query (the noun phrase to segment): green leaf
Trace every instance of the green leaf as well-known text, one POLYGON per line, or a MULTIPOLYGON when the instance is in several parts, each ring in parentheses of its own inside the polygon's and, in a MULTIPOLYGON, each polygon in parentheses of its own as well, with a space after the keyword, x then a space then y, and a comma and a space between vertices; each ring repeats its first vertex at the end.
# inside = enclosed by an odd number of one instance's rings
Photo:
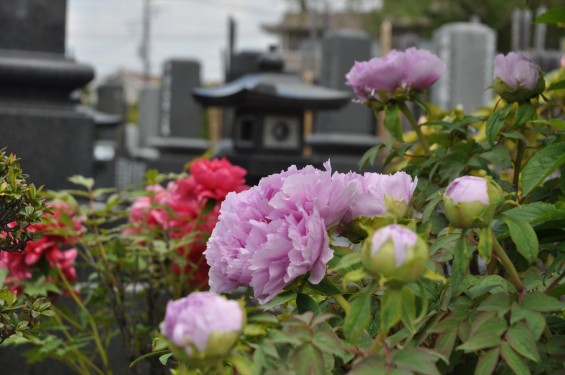
POLYGON ((565 89, 565 80, 561 80, 559 81, 554 83, 549 86, 546 90, 547 91, 551 91, 565 89))
POLYGON ((491 333, 499 336, 506 331, 507 327, 508 327, 505 319, 496 315, 496 313, 492 312, 487 312, 479 315, 473 322, 469 333, 471 337, 472 337, 483 332, 491 333))
POLYGON ((356 265, 361 263, 361 253, 359 252, 353 252, 351 253, 346 255, 342 257, 332 269, 332 271, 337 271, 345 269, 348 269, 356 265))
POLYGON ((300 293, 297 294, 296 301, 297 309, 299 314, 303 314, 308 311, 315 312, 313 313, 318 314, 321 313, 320 308, 316 302, 313 298, 306 294, 298 292, 300 293))
POLYGON ((487 121, 486 133, 487 139, 490 144, 494 144, 499 133, 504 126, 504 122, 508 114, 511 107, 509 104, 504 107, 496 111, 490 115, 487 121))
POLYGON ((162 365, 166 365, 168 361, 168 359, 174 354, 172 353, 166 353, 168 354, 161 355, 159 358, 159 360, 162 365))
POLYGON ((404 286, 400 291, 401 295, 402 302, 401 307, 401 320, 411 333, 415 331, 414 325, 416 318, 416 301, 414 293, 409 287, 404 286))
POLYGON ((1 287, 4 283, 4 281, 8 273, 8 269, 6 268, 0 268, 0 285, 1 287))
POLYGON ((477 334, 470 338, 462 344, 457 347, 458 350, 462 350, 467 353, 472 352, 479 350, 496 346, 500 344, 501 340, 500 336, 490 332, 482 332, 477 334))
POLYGON ((502 315, 506 313, 511 307, 511 303, 510 296, 506 293, 497 293, 491 295, 482 302, 477 309, 479 311, 493 311, 498 313, 498 315, 502 315))
POLYGON ((399 113, 399 109, 397 105, 393 104, 394 105, 390 105, 386 113, 384 121, 384 126, 396 140, 400 142, 404 142, 403 139, 403 133, 402 124, 400 120, 399 113))
POLYGON ((493 373, 496 367, 498 360, 500 352, 500 348, 494 348, 482 354, 476 366, 474 374, 477 375, 489 375, 493 373))
POLYGON ((255 375, 257 372, 254 365, 247 357, 240 355, 235 355, 228 358, 228 360, 236 369, 238 374, 245 375, 255 375))
POLYGON ((305 343, 294 351, 290 359, 296 374, 315 375, 322 375, 326 374, 325 364, 323 356, 319 349, 310 343, 305 343))
POLYGON ((502 357, 510 368, 513 370, 516 375, 529 375, 530 373, 529 368, 526 362, 512 349, 508 343, 502 341, 501 346, 501 353, 502 357))
POLYGON ((448 358, 451 356, 456 341, 457 335, 457 330, 455 326, 454 329, 446 331, 440 334, 437 339, 435 343, 434 350, 435 350, 443 355, 448 358))
POLYGON ((439 375, 440 373, 436 367, 435 363, 439 357, 444 360, 448 360, 441 355, 441 354, 431 350, 423 348, 416 348, 406 347, 401 350, 397 351, 393 354, 393 362, 400 368, 421 374, 439 375))
POLYGON ((368 164, 369 165, 373 166, 380 150, 384 147, 386 147, 387 146, 383 143, 377 145, 372 147, 364 153, 358 163, 358 170, 362 170, 366 168, 368 164))
POLYGON ((544 179, 552 173, 559 167, 565 163, 565 142, 560 142, 546 147, 535 153, 529 161, 525 165, 521 173, 522 189, 523 195, 525 196, 535 189, 538 185, 542 183, 544 179))
MULTIPOLYGON (((550 126, 556 128, 560 130, 565 130, 565 120, 557 119, 551 119, 547 120, 536 120, 531 122, 538 124, 536 123, 538 123, 550 126)), ((565 87, 565 81, 561 81, 563 82, 565 87)))
POLYGON ((542 293, 530 293, 525 295, 522 301, 522 308, 528 310, 540 312, 548 312, 559 311, 565 308, 565 302, 562 302, 555 298, 542 293))
POLYGON ((496 165, 501 168, 506 168, 512 166, 512 161, 508 149, 502 145, 497 145, 490 150, 479 155, 485 159, 489 162, 496 165))
POLYGON ((85 177, 80 175, 75 175, 68 178, 69 181, 77 185, 79 185, 83 186, 88 190, 92 189, 94 185, 94 179, 85 177))
POLYGON ((308 283, 308 287, 322 294, 322 295, 329 296, 333 295, 340 294, 342 293, 340 289, 331 282, 328 278, 324 278, 320 283, 316 284, 308 283))
POLYGON ((519 253, 530 263, 534 261, 537 257, 539 248, 538 238, 534 230, 530 224, 513 216, 508 215, 505 213, 498 216, 508 227, 512 239, 519 253))
POLYGON ((536 23, 561 23, 565 22, 565 8, 556 7, 556 8, 551 9, 544 13, 536 17, 535 22, 536 23))
POLYGON ((401 320, 403 307, 403 294, 401 290, 395 289, 389 289, 383 294, 381 302, 381 324, 385 332, 388 332, 389 329, 401 320))
POLYGON ((515 126, 519 127, 536 118, 536 111, 534 106, 528 101, 520 104, 515 114, 515 126))
POLYGON ((363 292, 354 299, 351 303, 350 309, 347 311, 343 327, 343 332, 346 339, 352 343, 356 342, 361 334, 369 325, 371 318, 371 294, 368 292, 363 292))
POLYGON ((296 295, 297 295, 296 291, 289 291, 278 295, 274 298, 270 302, 266 304, 261 306, 262 309, 267 310, 271 309, 275 307, 279 307, 284 304, 296 299, 296 295))
POLYGON ((478 251, 480 255, 485 261, 487 264, 490 263, 492 256, 493 243, 492 238, 492 231, 489 225, 485 227, 481 228, 480 232, 478 248, 478 251))
POLYGON ((462 233, 456 243, 454 250, 454 259, 452 269, 452 274, 450 280, 450 284, 453 286, 454 290, 459 290, 461 288, 463 279, 468 272, 470 261, 472 256, 472 252, 468 248, 466 239, 463 233, 462 233))
POLYGON ((520 322, 510 327, 507 333, 506 338, 509 345, 518 353, 523 356, 536 362, 540 362, 540 359, 536 344, 536 341, 532 333, 525 323, 520 322))

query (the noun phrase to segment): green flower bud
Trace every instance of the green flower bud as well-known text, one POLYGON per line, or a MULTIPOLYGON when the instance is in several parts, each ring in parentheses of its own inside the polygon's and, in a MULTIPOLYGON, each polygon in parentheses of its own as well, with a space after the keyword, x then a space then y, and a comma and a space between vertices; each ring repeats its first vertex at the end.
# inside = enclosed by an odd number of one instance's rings
POLYGON ((504 195, 502 189, 493 180, 480 177, 470 176, 463 176, 452 181, 447 187, 443 197, 443 202, 446 216, 452 226, 463 229, 474 228, 478 228, 488 226, 494 215, 496 210, 504 200, 504 195))
POLYGON ((404 283, 418 280, 424 274, 429 255, 427 244, 412 231, 404 226, 393 224, 382 228, 376 231, 364 244, 362 256, 364 267, 368 272, 377 277, 381 278, 382 282, 404 283))

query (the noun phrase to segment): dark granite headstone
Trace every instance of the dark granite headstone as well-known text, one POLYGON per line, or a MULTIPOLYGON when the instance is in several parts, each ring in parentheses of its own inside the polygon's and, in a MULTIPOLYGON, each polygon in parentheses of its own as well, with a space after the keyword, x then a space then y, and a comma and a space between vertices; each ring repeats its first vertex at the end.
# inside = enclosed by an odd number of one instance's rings
MULTIPOLYGON (((320 84, 330 88, 352 92, 351 88, 345 85, 345 76, 356 61, 368 60, 371 56, 371 40, 365 33, 357 31, 341 30, 329 32, 322 41, 322 60, 320 84)), ((318 113, 314 131, 320 133, 374 134, 375 130, 374 117, 369 109, 362 105, 353 102, 338 110, 318 113)))
POLYGON ((174 59, 166 62, 165 64, 161 86, 161 135, 168 137, 182 137, 201 138, 202 112, 201 107, 196 102, 191 95, 192 89, 201 86, 200 73, 200 65, 197 61, 189 60, 174 59))
POLYGON ((41 52, 64 54, 65 50, 66 8, 66 0, 5 0, 0 2, 0 50, 11 50, 41 52))
POLYGON ((94 76, 94 70, 89 66, 64 57, 65 43, 66 0, 19 0, 15 1, 0 1, 0 148, 6 148, 8 152, 16 154, 21 160, 21 164, 31 182, 52 189, 66 188, 72 185, 66 180, 70 175, 79 174, 92 177, 93 171, 94 117, 80 108, 80 104, 71 98, 71 93, 88 83, 94 76))

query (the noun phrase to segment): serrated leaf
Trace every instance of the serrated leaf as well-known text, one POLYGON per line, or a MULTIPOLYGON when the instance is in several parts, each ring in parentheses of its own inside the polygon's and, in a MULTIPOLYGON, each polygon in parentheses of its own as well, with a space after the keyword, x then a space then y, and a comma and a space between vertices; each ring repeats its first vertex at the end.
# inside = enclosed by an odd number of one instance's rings
POLYGON ((500 348, 494 348, 482 354, 477 363, 474 374, 477 375, 489 375, 493 373, 496 367, 498 360, 500 352, 500 348))
POLYGON ((537 235, 531 225, 527 222, 519 219, 513 216, 510 216, 504 213, 498 216, 508 226, 509 232, 518 252, 530 263, 534 261, 537 258, 539 246, 537 235))
POLYGON ((535 189, 538 185, 542 183, 544 179, 552 173, 559 167, 565 163, 565 142, 560 142, 546 147, 535 153, 528 161, 525 165, 521 173, 522 191, 523 195, 525 196, 535 189))
POLYGON ((532 333, 525 323, 520 322, 511 326, 506 335, 506 339, 509 345, 518 353, 523 356, 536 362, 540 362, 540 359, 536 344, 536 341, 532 333))
POLYGON ((529 310, 539 312, 548 312, 559 311, 565 308, 565 302, 562 302, 555 298, 542 293, 530 293, 525 295, 522 301, 522 309, 529 310))
POLYGON ((516 375, 529 375, 530 373, 529 368, 526 362, 512 349, 508 343, 502 341, 501 346, 501 355, 504 360, 509 367, 513 370, 516 375))
POLYGON ((352 301, 349 309, 346 314, 345 320, 343 326, 343 332, 346 339, 351 342, 355 343, 363 331, 368 327, 371 317, 371 294, 368 292, 363 292, 352 301))

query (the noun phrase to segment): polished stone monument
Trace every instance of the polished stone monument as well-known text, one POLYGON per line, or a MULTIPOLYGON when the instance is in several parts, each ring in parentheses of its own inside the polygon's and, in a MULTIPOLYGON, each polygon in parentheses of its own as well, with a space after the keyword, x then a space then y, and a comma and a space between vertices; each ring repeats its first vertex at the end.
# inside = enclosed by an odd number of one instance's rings
POLYGON ((0 147, 19 156, 24 171, 30 176, 28 181, 53 189, 70 187, 67 177, 77 174, 91 176, 93 172, 94 119, 88 112, 80 110, 80 103, 70 95, 93 79, 94 72, 90 65, 78 63, 64 55, 65 45, 66 0, 20 0, 0 2, 0 147))

